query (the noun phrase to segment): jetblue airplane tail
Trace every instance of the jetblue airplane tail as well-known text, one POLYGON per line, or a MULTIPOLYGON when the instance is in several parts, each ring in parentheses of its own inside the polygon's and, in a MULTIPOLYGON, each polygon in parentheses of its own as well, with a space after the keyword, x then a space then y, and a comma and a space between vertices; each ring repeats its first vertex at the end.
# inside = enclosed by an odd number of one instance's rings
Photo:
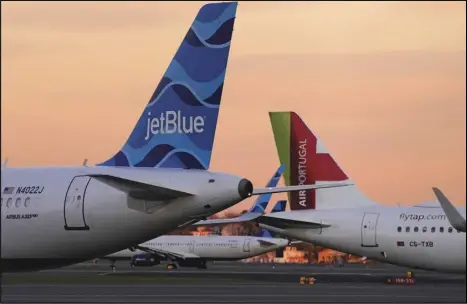
POLYGON ((289 192, 290 209, 295 210, 320 208, 351 207, 375 204, 357 188, 349 177, 341 168, 324 146, 320 139, 310 130, 299 116, 293 112, 269 112, 270 119, 274 135, 277 150, 281 163, 286 165, 286 169, 284 173, 284 179, 287 186, 292 185, 315 184, 319 185, 331 182, 346 184, 350 183, 353 185, 343 187, 315 189, 310 191, 289 192))
POLYGON ((113 157, 98 165, 105 166, 182 168, 187 169, 205 169, 209 168, 228 60, 237 7, 237 2, 224 2, 204 5, 200 10, 184 38, 163 77, 151 97, 135 127, 124 146, 113 157))

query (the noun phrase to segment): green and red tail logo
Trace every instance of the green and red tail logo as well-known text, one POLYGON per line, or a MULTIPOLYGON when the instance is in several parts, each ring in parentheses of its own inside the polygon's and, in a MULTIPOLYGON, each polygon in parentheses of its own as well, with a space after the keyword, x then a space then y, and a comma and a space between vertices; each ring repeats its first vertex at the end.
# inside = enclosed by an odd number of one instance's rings
MULTIPOLYGON (((297 114, 293 112, 271 112, 269 113, 280 163, 286 166, 283 176, 285 180, 286 185, 302 185, 344 181, 348 180, 348 178, 324 147, 316 136, 311 131, 297 114)), ((288 193, 291 210, 316 209, 316 190, 309 191, 300 191, 288 193)))

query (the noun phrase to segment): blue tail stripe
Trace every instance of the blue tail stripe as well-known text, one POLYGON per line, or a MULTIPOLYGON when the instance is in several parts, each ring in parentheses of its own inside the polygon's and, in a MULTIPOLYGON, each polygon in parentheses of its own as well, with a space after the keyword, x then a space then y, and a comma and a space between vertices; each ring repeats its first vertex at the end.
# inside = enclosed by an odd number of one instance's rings
MULTIPOLYGON (((272 194, 261 194, 263 195, 259 195, 254 204, 250 209, 248 212, 263 213, 264 213, 270 200, 272 196, 272 194)), ((285 169, 285 165, 281 165, 277 170, 266 186, 267 187, 276 187, 285 169)))
POLYGON ((278 212, 282 212, 286 210, 286 208, 287 200, 278 200, 276 204, 271 211, 271 213, 278 212))
POLYGON ((226 3, 213 3, 205 5, 201 8, 179 47, 175 55, 128 139, 121 149, 110 159, 98 165, 104 166, 157 167, 195 169, 209 169, 211 157, 228 60, 233 29, 237 7, 237 1, 226 3))

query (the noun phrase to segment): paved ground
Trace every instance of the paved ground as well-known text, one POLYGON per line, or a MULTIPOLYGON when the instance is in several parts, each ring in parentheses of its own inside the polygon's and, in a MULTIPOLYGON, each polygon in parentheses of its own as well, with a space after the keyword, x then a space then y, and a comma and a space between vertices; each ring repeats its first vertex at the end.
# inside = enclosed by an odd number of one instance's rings
POLYGON ((88 302, 147 303, 310 303, 314 302, 367 303, 371 302, 436 303, 444 302, 466 303, 465 276, 448 275, 420 271, 415 273, 417 281, 415 285, 387 285, 386 278, 404 275, 406 269, 390 266, 369 267, 349 265, 344 268, 338 268, 326 266, 278 265, 273 269, 270 265, 245 265, 238 263, 229 263, 210 265, 208 270, 186 270, 168 271, 163 268, 138 268, 132 269, 125 264, 117 264, 117 272, 109 272, 108 264, 82 264, 57 270, 34 273, 14 274, 4 274, 2 285, 2 303, 22 303, 26 302, 45 303, 84 303, 88 302), (299 285, 300 275, 311 275, 317 279, 316 285, 299 285))

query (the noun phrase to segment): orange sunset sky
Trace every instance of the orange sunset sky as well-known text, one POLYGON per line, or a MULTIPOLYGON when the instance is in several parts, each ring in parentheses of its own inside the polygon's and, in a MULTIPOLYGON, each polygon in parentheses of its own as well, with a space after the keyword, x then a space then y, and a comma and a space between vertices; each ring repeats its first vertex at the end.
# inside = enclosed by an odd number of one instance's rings
MULTIPOLYGON (((247 177, 259 187, 265 184, 279 164, 267 111, 295 110, 318 135, 346 172, 369 197, 388 205, 408 205, 435 199, 430 187, 439 186, 454 203, 463 205, 466 199, 466 3, 442 2, 239 2, 236 22, 211 166, 212 170, 229 172, 247 177)), ((10 166, 81 165, 85 157, 92 164, 105 160, 122 146, 163 74, 198 10, 206 2, 1 2, 2 55, 1 110, 2 159, 8 156, 10 166)), ((251 199, 232 208, 238 211, 250 207, 251 199)), ((274 200, 286 197, 275 194, 274 200)))

